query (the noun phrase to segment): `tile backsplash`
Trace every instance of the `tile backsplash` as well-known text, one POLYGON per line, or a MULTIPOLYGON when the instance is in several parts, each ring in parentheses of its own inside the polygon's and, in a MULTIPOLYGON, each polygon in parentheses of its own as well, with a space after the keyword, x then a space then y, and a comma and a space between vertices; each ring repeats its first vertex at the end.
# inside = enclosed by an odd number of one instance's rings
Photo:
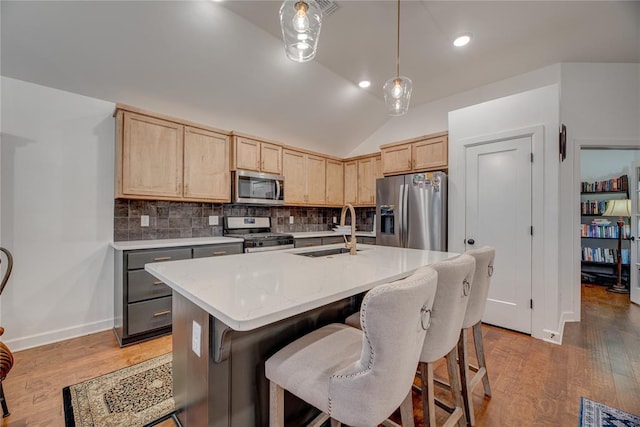
MULTIPOLYGON (((339 222, 341 209, 337 208, 289 207, 266 207, 242 205, 182 202, 150 201, 116 199, 114 210, 114 241, 148 240, 177 238, 223 236, 223 216, 271 216, 272 231, 283 232, 325 231, 331 229, 334 215, 339 222), (219 216, 219 225, 210 227, 208 218, 213 215, 219 216), (149 227, 141 227, 141 215, 149 215, 149 227), (294 224, 289 224, 289 216, 294 216, 294 224)), ((355 208, 357 229, 363 231, 372 231, 375 208, 355 208)), ((350 223, 349 214, 346 223, 350 223)))

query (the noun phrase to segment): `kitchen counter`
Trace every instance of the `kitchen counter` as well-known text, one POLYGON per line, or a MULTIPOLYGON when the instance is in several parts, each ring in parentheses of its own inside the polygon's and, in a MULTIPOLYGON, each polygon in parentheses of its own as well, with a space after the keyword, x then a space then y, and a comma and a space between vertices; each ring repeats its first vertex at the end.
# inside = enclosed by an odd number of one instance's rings
MULTIPOLYGON (((308 232, 296 232, 288 233, 293 235, 294 238, 307 238, 322 237, 341 236, 345 234, 350 236, 350 233, 341 233, 331 230, 326 231, 308 232)), ((375 231, 356 231, 356 236, 367 237, 376 237, 375 231)))
POLYGON ((232 243, 238 242, 242 243, 243 239, 227 237, 202 237, 198 238, 185 238, 165 239, 149 240, 127 241, 122 241, 112 242, 111 245, 115 250, 132 250, 147 249, 162 248, 186 246, 232 243))
MULTIPOLYGON (((343 322, 345 317, 359 309, 362 295, 376 285, 404 278, 420 267, 453 257, 458 254, 361 244, 357 255, 343 254, 320 257, 301 256, 297 254, 344 247, 343 243, 318 247, 226 256, 221 258, 203 258, 145 264, 145 270, 161 280, 173 289, 173 381, 177 415, 182 425, 224 427, 269 426, 268 382, 264 375, 264 361, 278 350, 306 333, 332 322, 343 322)), ((285 425, 304 425, 317 415, 317 410, 292 396, 285 406, 285 425)))
MULTIPOLYGON (((228 256, 221 259, 206 258, 147 264, 145 269, 207 312, 235 330, 244 331, 258 328, 338 300, 366 291, 377 285, 405 277, 418 268, 457 255, 451 253, 369 245, 358 245, 359 253, 354 256, 347 254, 314 258, 296 254, 314 251, 308 248, 228 256)), ((324 249, 345 247, 339 244, 321 246, 324 249)))

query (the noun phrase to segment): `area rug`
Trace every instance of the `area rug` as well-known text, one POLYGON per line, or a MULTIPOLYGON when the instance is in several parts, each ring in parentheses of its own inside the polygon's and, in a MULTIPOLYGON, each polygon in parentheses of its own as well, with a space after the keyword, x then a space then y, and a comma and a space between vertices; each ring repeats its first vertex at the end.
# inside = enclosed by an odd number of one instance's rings
POLYGON ((606 405, 590 400, 582 396, 580 408, 580 427, 629 427, 640 427, 640 417, 606 405))
POLYGON ((158 420, 168 418, 174 409, 174 402, 172 394, 172 354, 168 353, 150 360, 64 388, 63 395, 66 427, 142 426, 152 424, 158 420))

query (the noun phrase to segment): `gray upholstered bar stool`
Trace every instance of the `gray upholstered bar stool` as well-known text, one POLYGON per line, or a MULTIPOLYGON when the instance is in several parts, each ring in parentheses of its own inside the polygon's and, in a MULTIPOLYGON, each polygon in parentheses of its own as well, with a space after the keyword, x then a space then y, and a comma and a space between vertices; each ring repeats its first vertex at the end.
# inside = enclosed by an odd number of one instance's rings
POLYGON ((352 426, 375 426, 382 422, 400 406, 401 412, 412 411, 411 390, 414 375, 428 326, 437 283, 437 273, 428 266, 406 279, 378 286, 367 293, 363 301, 361 311, 363 329, 359 330, 342 324, 331 324, 310 333, 283 348, 266 361, 265 373, 270 382, 270 426, 284 426, 284 390, 287 390, 323 412, 312 424, 317 425, 331 416, 333 427, 342 423, 352 426))
POLYGON ((461 377, 463 400, 468 422, 471 426, 475 426, 475 420, 473 407, 472 392, 473 388, 482 380, 486 397, 490 397, 491 393, 485 359, 481 326, 481 320, 485 310, 495 257, 495 249, 488 246, 467 251, 466 254, 473 257, 476 262, 474 277, 465 316, 460 333, 458 343, 458 360, 461 377), (469 366, 467 344, 468 328, 472 328, 474 340, 474 345, 479 366, 477 368, 469 366), (470 376, 470 369, 476 371, 472 379, 470 376))
MULTIPOLYGON (((464 318, 475 271, 475 261, 473 257, 468 255, 461 256, 434 264, 431 267, 438 272, 438 283, 431 315, 431 325, 426 334, 419 365, 423 409, 425 424, 431 427, 436 426, 435 409, 434 379, 433 364, 445 356, 455 406, 447 409, 451 414, 444 425, 449 427, 457 422, 462 427, 466 424, 463 407, 463 402, 459 379, 459 373, 456 360, 457 343, 464 318)), ((439 406, 445 407, 443 403, 439 402, 439 406)))

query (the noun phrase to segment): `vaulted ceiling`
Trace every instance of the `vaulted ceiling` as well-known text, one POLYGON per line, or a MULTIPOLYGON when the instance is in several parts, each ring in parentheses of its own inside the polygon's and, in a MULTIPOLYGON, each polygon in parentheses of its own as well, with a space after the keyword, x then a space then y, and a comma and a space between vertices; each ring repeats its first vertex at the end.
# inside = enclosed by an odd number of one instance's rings
MULTIPOLYGON (((229 130, 236 130, 335 155, 346 155, 388 120, 380 88, 395 72, 396 3, 392 1, 337 1, 338 9, 324 19, 316 59, 309 63, 293 63, 284 56, 278 17, 279 1, 229 1, 217 3, 209 1, 5 1, 0 2, 1 32, 0 69, 1 75, 110 101, 121 102, 229 130), (365 91, 355 85, 363 78, 373 82, 365 91)), ((401 73, 414 81, 412 107, 558 62, 640 62, 640 2, 636 1, 401 1, 401 73), (452 47, 453 36, 463 32, 473 33, 472 43, 461 49, 452 47)))

